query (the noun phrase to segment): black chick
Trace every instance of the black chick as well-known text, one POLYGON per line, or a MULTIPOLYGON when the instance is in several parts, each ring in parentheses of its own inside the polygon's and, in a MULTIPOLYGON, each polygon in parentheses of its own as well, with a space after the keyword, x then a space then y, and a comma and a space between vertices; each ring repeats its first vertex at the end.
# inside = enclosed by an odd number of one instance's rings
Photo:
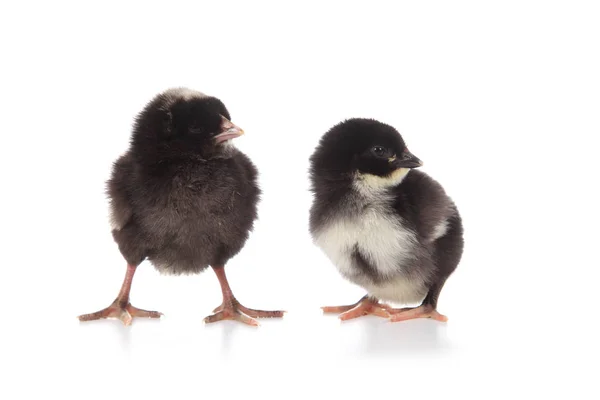
POLYGON ((249 158, 234 147, 229 140, 239 136, 244 132, 231 122, 229 112, 220 100, 185 88, 169 89, 156 96, 138 116, 135 122, 129 150, 115 162, 107 187, 111 210, 112 234, 127 264, 127 273, 120 292, 114 302, 106 309, 78 317, 82 321, 113 317, 118 318, 127 326, 134 317, 160 318, 161 313, 134 308, 129 301, 130 287, 136 268, 146 258, 163 274, 187 274, 200 273, 210 265, 216 274, 223 292, 223 303, 204 321, 211 322, 227 319, 237 320, 250 325, 259 325, 252 317, 281 317, 284 312, 254 310, 242 306, 234 297, 227 281, 224 269, 225 263, 242 249, 257 217, 257 203, 261 194, 257 182, 257 170, 249 158))
POLYGON ((341 313, 340 319, 345 320, 369 314, 388 317, 394 322, 422 317, 445 321, 446 317, 437 312, 437 302, 442 287, 459 263, 463 249, 463 227, 457 208, 438 183, 421 171, 412 169, 422 165, 421 161, 409 152, 400 134, 391 126, 369 119, 350 119, 335 126, 324 135, 311 158, 310 174, 314 198, 310 214, 310 230, 315 242, 336 266, 345 278, 365 289, 367 294, 354 305, 335 307, 323 307, 324 312, 341 313), (379 301, 401 303, 421 303, 420 307, 395 309, 379 301))

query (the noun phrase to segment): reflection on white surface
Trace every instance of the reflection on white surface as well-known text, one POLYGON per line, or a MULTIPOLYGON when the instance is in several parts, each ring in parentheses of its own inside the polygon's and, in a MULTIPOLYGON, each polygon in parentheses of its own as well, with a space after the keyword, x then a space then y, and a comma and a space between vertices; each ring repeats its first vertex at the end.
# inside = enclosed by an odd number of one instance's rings
POLYGON ((442 356, 452 351, 453 347, 446 334, 446 324, 428 320, 417 320, 406 323, 392 323, 380 318, 369 316, 343 322, 338 321, 336 316, 315 316, 304 320, 260 320, 261 326, 257 328, 247 326, 237 322, 228 321, 212 324, 204 324, 199 317, 196 321, 186 321, 175 326, 164 320, 136 319, 131 327, 124 327, 120 321, 114 319, 77 323, 76 341, 91 347, 109 346, 126 357, 158 340, 162 345, 166 343, 178 347, 186 345, 201 351, 209 351, 223 359, 234 358, 249 354, 278 357, 293 356, 305 357, 331 354, 368 359, 373 358, 393 358, 412 355, 442 356))
POLYGON ((382 321, 365 321, 355 321, 361 325, 361 337, 357 344, 358 355, 359 354, 365 357, 371 356, 396 357, 407 353, 418 354, 435 354, 439 355, 451 350, 452 348, 446 336, 446 326, 434 321, 417 320, 409 324, 389 323, 381 323, 382 321))

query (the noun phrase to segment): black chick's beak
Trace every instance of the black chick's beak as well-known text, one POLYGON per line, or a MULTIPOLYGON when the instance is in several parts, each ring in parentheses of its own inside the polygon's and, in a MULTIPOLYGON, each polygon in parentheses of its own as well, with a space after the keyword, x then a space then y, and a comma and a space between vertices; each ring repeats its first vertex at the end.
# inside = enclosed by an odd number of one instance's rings
POLYGON ((416 168, 422 166, 423 162, 409 151, 407 149, 399 155, 401 156, 395 156, 390 158, 389 161, 393 164, 395 168, 416 168))
POLYGON ((217 144, 236 138, 244 134, 244 131, 226 118, 222 116, 222 121, 220 127, 220 133, 213 138, 217 144))

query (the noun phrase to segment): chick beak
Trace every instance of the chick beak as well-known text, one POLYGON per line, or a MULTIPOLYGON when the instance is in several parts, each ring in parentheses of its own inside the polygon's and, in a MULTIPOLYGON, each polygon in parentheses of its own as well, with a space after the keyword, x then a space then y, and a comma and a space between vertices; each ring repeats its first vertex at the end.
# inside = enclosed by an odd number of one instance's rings
POLYGON ((399 158, 395 156, 389 159, 389 162, 393 164, 396 168, 415 168, 419 167, 423 165, 422 161, 406 149, 399 158))
POLYGON ((220 128, 220 133, 213 138, 217 144, 233 139, 242 135, 244 132, 243 130, 224 117, 222 117, 222 122, 220 128))

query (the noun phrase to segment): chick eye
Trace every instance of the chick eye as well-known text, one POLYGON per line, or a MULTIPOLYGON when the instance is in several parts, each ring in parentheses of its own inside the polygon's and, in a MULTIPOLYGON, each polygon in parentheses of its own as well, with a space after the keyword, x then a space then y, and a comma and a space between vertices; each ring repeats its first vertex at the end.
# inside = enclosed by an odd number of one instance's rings
POLYGON ((384 147, 380 146, 374 146, 371 151, 372 151, 373 154, 378 157, 384 157, 386 153, 386 149, 384 147))

